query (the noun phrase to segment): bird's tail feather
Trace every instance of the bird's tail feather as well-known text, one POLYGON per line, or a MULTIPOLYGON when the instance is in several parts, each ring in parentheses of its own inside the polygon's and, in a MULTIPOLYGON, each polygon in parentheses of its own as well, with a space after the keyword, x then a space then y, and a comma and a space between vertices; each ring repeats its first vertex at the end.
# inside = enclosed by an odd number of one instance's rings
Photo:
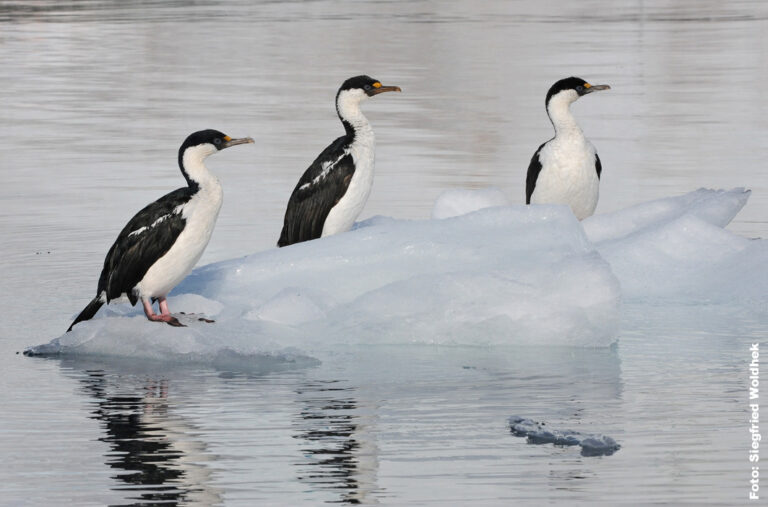
POLYGON ((66 331, 68 332, 72 330, 73 326, 82 321, 88 320, 92 318, 97 312, 105 302, 101 295, 99 295, 89 302, 89 303, 80 313, 66 331))

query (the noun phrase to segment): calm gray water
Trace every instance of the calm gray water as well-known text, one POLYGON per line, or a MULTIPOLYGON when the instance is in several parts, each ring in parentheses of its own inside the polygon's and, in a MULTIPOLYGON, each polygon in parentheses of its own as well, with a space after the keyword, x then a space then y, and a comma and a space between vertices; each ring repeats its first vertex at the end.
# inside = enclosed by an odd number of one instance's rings
POLYGON ((279 233, 285 202, 303 169, 341 131, 331 101, 344 78, 364 72, 404 90, 372 99, 365 108, 377 134, 377 180, 363 216, 428 217, 435 197, 446 188, 496 186, 522 202, 526 167, 535 148, 552 135, 542 104, 547 88, 558 78, 574 75, 612 86, 612 91, 580 100, 572 109, 600 153, 604 169, 598 213, 703 187, 749 186, 754 194, 730 230, 752 237, 768 236, 767 106, 768 5, 758 1, 520 2, 516 1, 248 2, 0 0, 0 232, 0 281, 0 505, 188 504, 269 505, 334 502, 408 505, 586 503, 741 503, 748 493, 746 402, 748 346, 768 333, 766 319, 736 309, 626 307, 619 346, 611 350, 577 350, 397 347, 340 348, 313 367, 282 370, 175 367, 115 361, 28 359, 15 352, 58 336, 92 293, 104 255, 118 231, 136 210, 182 183, 176 167, 177 146, 190 132, 207 127, 256 138, 256 146, 231 151, 209 161, 225 186, 225 203, 203 264, 273 247, 279 233), (528 444, 508 432, 510 415, 530 417, 561 428, 612 435, 623 447, 613 456, 582 457, 577 449, 528 444))

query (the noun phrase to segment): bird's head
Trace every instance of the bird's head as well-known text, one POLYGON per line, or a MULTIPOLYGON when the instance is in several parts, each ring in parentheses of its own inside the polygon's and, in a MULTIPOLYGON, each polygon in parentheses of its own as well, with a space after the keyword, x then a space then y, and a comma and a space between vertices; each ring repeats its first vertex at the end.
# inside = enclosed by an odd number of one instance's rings
POLYGON ((562 100, 569 104, 575 101, 582 96, 593 92, 610 89, 610 85, 593 85, 578 77, 569 77, 558 81, 552 85, 547 94, 545 102, 546 107, 548 108, 551 100, 562 100))
POLYGON ((195 151, 200 158, 204 158, 223 149, 240 144, 253 143, 253 139, 248 137, 244 138, 234 139, 227 135, 219 131, 212 129, 207 129, 196 132, 188 136, 180 148, 179 155, 180 159, 183 158, 185 152, 190 149, 195 151))
POLYGON ((351 102, 358 103, 363 100, 381 93, 395 91, 399 92, 402 90, 397 86, 384 86, 381 82, 366 75, 362 75, 347 79, 340 87, 337 96, 337 103, 342 102, 351 102))
POLYGON ((188 136, 179 149, 178 159, 178 163, 182 173, 190 186, 204 179, 207 172, 203 163, 208 156, 221 150, 235 145, 255 142, 250 137, 234 139, 219 131, 211 129, 196 132, 188 136))

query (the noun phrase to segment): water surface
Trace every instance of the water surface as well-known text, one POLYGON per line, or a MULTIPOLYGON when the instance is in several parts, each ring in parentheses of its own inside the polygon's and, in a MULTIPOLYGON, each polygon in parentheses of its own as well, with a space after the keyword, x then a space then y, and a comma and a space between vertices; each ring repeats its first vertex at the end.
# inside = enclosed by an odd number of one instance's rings
POLYGON ((572 109, 600 153, 604 168, 598 213, 703 187, 748 186, 754 194, 730 230, 755 238, 768 235, 768 177, 766 161, 766 5, 761 2, 479 2, 392 1, 236 2, 0 1, 0 170, 1 290, 0 351, 0 503, 11 505, 149 504, 163 502, 240 505, 345 502, 442 505, 604 501, 609 504, 646 502, 733 503, 746 499, 748 469, 745 434, 747 344, 766 336, 766 319, 735 309, 627 308, 619 346, 612 350, 339 347, 319 353, 319 366, 275 371, 182 367, 90 359, 45 360, 24 358, 14 353, 59 335, 93 292, 105 252, 124 223, 142 206, 183 183, 175 164, 178 145, 191 131, 215 127, 233 136, 252 135, 257 144, 216 155, 209 164, 224 182, 225 204, 202 264, 272 248, 279 234, 285 202, 302 171, 341 130, 331 101, 344 78, 365 72, 404 91, 375 98, 364 106, 377 134, 377 173, 373 192, 361 218, 377 215, 428 218, 434 200, 445 188, 497 186, 522 203, 525 171, 534 149, 552 135, 542 102, 552 82, 570 74, 613 86, 611 91, 582 99, 572 109), (511 415, 530 417, 558 427, 609 434, 623 445, 614 456, 586 458, 575 449, 530 445, 510 434, 505 421, 511 415))

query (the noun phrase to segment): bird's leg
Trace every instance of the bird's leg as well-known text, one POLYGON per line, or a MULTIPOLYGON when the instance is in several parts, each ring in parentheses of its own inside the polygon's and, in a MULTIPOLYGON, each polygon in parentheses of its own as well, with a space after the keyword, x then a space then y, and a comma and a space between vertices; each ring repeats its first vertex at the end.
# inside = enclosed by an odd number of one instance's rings
POLYGON ((146 316, 149 320, 155 321, 160 320, 153 310, 151 301, 142 299, 143 309, 146 316))
POLYGON ((158 303, 159 309, 162 315, 170 315, 170 312, 168 308, 167 299, 164 297, 162 297, 158 299, 158 303))
MULTIPOLYGON (((149 321, 154 321, 165 322, 170 325, 176 327, 186 327, 169 313, 163 313, 159 315, 155 314, 153 310, 151 300, 142 300, 144 312, 149 321)), ((165 298, 163 298, 163 302, 159 304, 162 313, 164 308, 164 312, 168 312, 167 302, 163 305, 165 298)))

